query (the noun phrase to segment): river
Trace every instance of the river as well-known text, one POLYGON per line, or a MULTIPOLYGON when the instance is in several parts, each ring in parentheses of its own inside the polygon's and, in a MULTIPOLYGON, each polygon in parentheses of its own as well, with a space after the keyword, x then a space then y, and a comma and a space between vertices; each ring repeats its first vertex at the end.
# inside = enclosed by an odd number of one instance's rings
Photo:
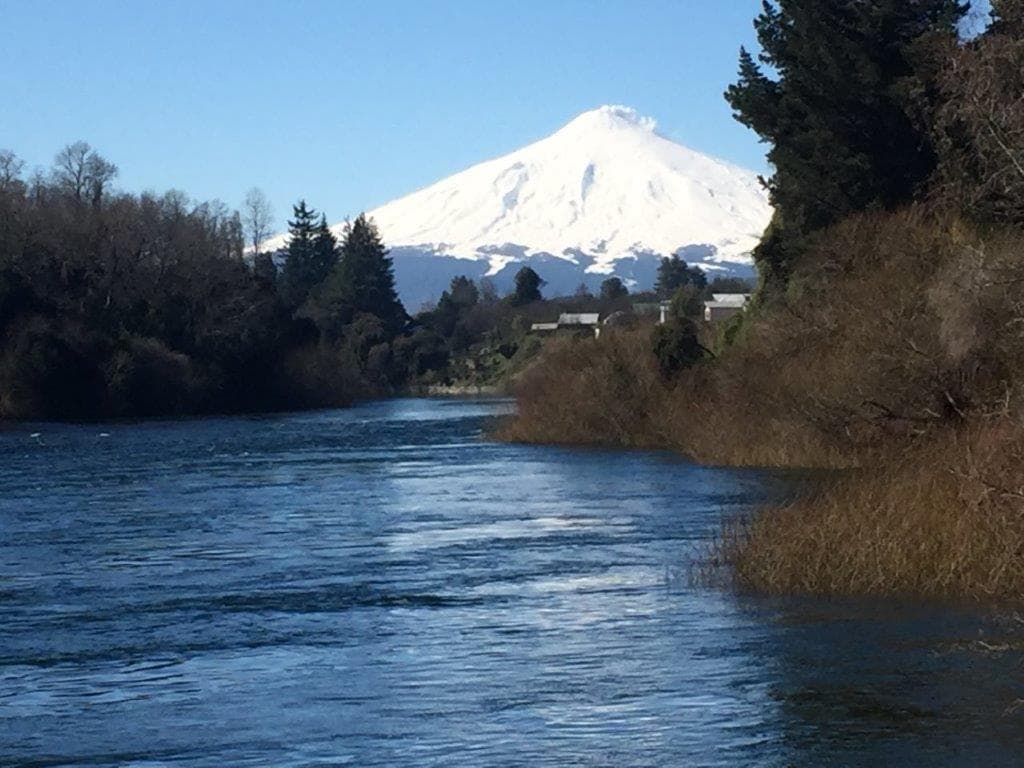
POLYGON ((1024 750, 1020 637, 1016 622, 975 611, 908 606, 765 600, 694 584, 689 573, 721 520, 779 492, 786 480, 765 473, 696 467, 670 455, 518 446, 490 442, 486 431, 509 404, 495 401, 395 400, 339 411, 257 417, 81 425, 8 425, 0 434, 0 762, 1 766, 274 766, 610 766, 1018 765, 1024 750))

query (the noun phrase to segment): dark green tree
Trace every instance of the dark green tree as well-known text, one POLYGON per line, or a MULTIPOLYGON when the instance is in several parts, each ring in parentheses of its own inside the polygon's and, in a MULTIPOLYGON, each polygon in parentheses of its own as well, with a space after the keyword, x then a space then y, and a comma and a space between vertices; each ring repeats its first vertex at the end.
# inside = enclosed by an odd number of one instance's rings
POLYGON ((746 49, 740 52, 739 81, 725 92, 736 118, 770 145, 768 159, 776 171, 767 183, 777 215, 755 253, 767 286, 779 287, 786 281, 793 257, 799 253, 803 237, 853 212, 874 208, 890 208, 911 199, 935 168, 936 158, 925 126, 913 117, 918 108, 911 100, 930 90, 921 81, 925 46, 939 38, 956 40, 958 24, 969 8, 957 0, 766 0, 754 24, 762 51, 757 61, 746 49))
POLYGON ((610 277, 602 282, 600 289, 600 298, 606 301, 615 301, 627 297, 629 293, 628 289, 622 282, 620 278, 616 277, 610 277))
POLYGON ((354 322, 359 315, 371 315, 379 319, 384 337, 392 338, 402 331, 409 319, 396 293, 391 259, 374 223, 362 214, 346 226, 341 249, 341 257, 321 289, 311 301, 309 313, 320 328, 330 336, 339 335, 344 327, 354 322))
POLYGON ((319 285, 333 270, 339 260, 339 251, 337 239, 331 231, 326 220, 326 216, 322 214, 314 235, 313 244, 313 260, 312 269, 313 275, 319 278, 314 285, 319 285))
POLYGON ((336 245, 324 219, 317 220, 317 211, 308 207, 303 199, 293 207, 293 218, 288 222, 290 235, 280 276, 280 292, 285 304, 293 311, 305 302, 312 290, 323 282, 337 261, 336 245))
POLYGON ((531 267, 522 267, 515 276, 515 286, 509 302, 514 306, 522 306, 542 299, 541 288, 545 283, 531 267))
POLYGON ((475 283, 467 277, 463 276, 458 276, 452 279, 450 286, 449 293, 451 301, 462 310, 467 309, 476 305, 479 300, 479 291, 475 283))
POLYGON ((273 289, 277 283, 278 271, 273 258, 272 254, 264 252, 255 254, 253 262, 253 274, 258 284, 265 289, 273 289))
POLYGON ((457 276, 451 281, 450 288, 443 292, 436 308, 432 314, 433 325, 442 338, 449 339, 453 336, 459 323, 463 319, 467 312, 477 305, 480 298, 478 289, 474 282, 465 276, 457 276))
POLYGON ((694 365, 707 355, 705 348, 699 343, 696 325, 689 319, 675 316, 670 322, 655 327, 651 338, 652 350, 658 362, 659 370, 664 378, 672 378, 681 371, 694 365))
POLYGON ((698 290, 702 290, 706 284, 706 277, 703 271, 696 267, 689 267, 685 261, 676 253, 670 258, 666 257, 662 258, 658 268, 655 291, 659 298, 663 300, 670 300, 682 286, 694 286, 698 290))

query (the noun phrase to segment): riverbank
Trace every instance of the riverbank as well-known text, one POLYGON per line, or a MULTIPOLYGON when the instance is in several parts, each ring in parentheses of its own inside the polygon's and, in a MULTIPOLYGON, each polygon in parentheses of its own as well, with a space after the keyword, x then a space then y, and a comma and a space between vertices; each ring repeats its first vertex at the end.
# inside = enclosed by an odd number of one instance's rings
POLYGON ((900 214, 859 216, 824 233, 795 270, 786 295, 752 310, 727 346, 674 378, 664 376, 644 334, 611 334, 599 341, 552 346, 517 387, 518 413, 499 432, 512 441, 669 448, 707 465, 850 469, 807 497, 786 505, 763 508, 722 528, 714 560, 741 589, 762 593, 1020 600, 1024 594, 1024 428, 1021 421, 1021 373, 1024 368, 1024 311, 1013 288, 1024 280, 1018 234, 975 230, 955 219, 940 220, 915 208, 900 214))

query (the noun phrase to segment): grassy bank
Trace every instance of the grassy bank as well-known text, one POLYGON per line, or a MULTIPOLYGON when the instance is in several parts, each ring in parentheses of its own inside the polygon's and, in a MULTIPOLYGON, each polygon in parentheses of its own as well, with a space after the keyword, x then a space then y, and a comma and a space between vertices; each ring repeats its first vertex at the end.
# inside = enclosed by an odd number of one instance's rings
POLYGON ((518 384, 519 414, 503 427, 501 436, 509 440, 672 448, 704 463, 742 466, 846 468, 836 481, 792 504, 763 509, 723 530, 716 555, 741 588, 768 593, 790 593, 1018 598, 1024 596, 1024 433, 1020 394, 1024 373, 1024 304, 1017 295, 1024 282, 1024 238, 1012 231, 978 231, 954 217, 941 217, 914 207, 901 213, 861 215, 821 234, 793 274, 786 295, 752 310, 728 346, 673 378, 661 373, 648 332, 624 332, 593 341, 552 344, 518 384))

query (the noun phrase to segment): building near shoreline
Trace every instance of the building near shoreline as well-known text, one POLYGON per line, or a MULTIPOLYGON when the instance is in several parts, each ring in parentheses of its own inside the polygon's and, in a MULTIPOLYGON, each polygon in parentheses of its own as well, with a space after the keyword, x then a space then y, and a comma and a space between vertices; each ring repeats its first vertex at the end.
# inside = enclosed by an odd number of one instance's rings
POLYGON ((562 330, 568 330, 593 329, 595 337, 600 337, 600 313, 562 313, 556 323, 534 323, 531 327, 532 332, 556 332, 562 330))
POLYGON ((752 294, 713 294, 712 299, 704 303, 704 320, 711 323, 718 323, 723 322, 746 310, 752 294))

